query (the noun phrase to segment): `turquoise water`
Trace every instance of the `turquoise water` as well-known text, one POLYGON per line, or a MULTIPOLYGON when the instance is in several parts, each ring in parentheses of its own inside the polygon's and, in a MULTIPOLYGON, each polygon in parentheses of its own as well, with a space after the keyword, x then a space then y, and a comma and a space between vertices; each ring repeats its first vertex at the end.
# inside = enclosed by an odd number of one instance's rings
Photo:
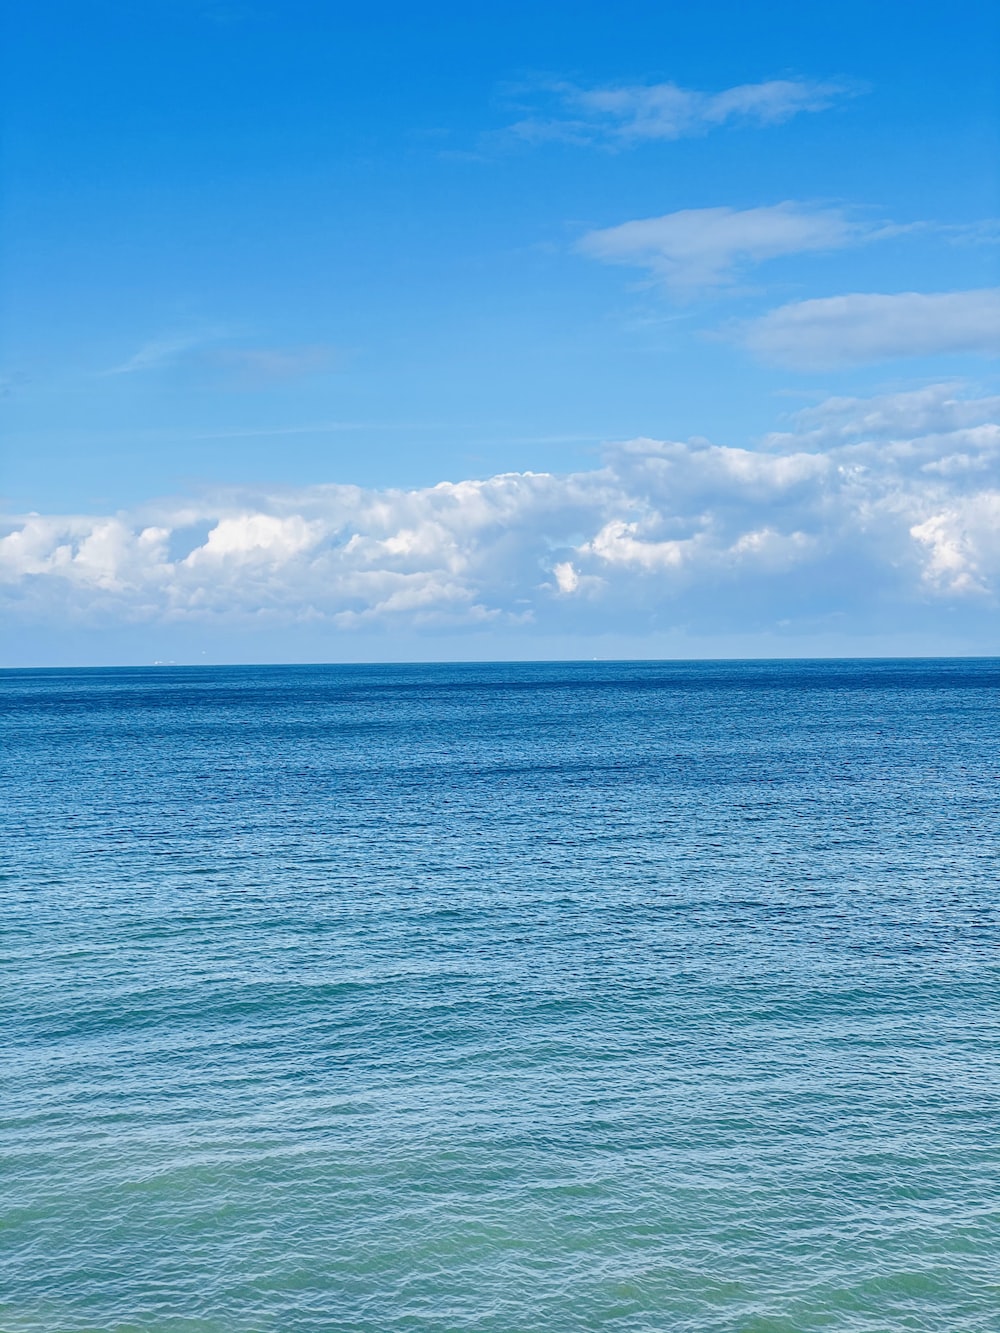
POLYGON ((4 1061, 0 1328, 6 1333, 317 1333, 321 1330, 676 1333, 949 1332, 1000 1330, 1000 999, 997 856, 1000 827, 1000 663, 987 661, 91 670, 2 673, 4 1061))

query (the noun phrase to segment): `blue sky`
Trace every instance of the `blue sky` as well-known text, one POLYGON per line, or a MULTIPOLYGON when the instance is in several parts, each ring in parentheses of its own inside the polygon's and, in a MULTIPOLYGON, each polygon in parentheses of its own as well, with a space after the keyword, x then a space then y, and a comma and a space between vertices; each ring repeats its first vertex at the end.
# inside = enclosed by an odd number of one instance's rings
POLYGON ((498 4, 106 3, 11 5, 6 21, 5 120, 2 545, 9 662, 876 651, 997 651, 995 592, 1000 580, 996 353, 1000 352, 1000 118, 998 16, 993 4, 498 4))

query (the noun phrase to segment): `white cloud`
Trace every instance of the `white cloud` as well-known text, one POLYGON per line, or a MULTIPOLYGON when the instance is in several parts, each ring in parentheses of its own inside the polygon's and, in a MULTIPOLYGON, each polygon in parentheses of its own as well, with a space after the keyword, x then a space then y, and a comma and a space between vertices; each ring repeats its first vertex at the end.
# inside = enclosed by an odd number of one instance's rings
POLYGON ((1000 418, 1000 395, 976 399, 962 395, 962 383, 938 383, 915 389, 863 399, 854 397, 831 397, 819 404, 796 412, 793 417, 794 429, 788 432, 776 432, 766 438, 768 447, 826 447, 864 437, 888 441, 919 437, 952 435, 953 439, 965 428, 993 433, 998 428, 988 422, 1000 418))
POLYGON ((204 544, 191 552, 184 560, 190 566, 214 562, 245 561, 281 563, 302 553, 323 539, 323 526, 317 522, 308 522, 298 515, 282 517, 259 513, 250 513, 222 518, 209 533, 204 544))
POLYGON ((682 88, 675 83, 631 84, 584 88, 563 80, 537 90, 555 102, 549 113, 535 112, 510 127, 512 133, 528 141, 561 140, 582 143, 626 145, 645 140, 673 140, 701 135, 725 124, 776 125, 798 114, 823 110, 849 91, 842 85, 805 80, 781 79, 737 86, 715 93, 682 88))
POLYGON ((966 497, 963 502, 945 506, 910 529, 911 536, 927 549, 922 574, 924 581, 938 591, 955 594, 967 593, 990 594, 993 589, 1000 560, 1000 489, 994 488, 966 497))
POLYGON ((9 614, 49 623, 204 622, 240 625, 321 622, 341 629, 505 625, 556 632, 679 625, 711 632, 838 616, 854 623, 930 615, 934 604, 978 606, 994 617, 1000 582, 1000 429, 995 396, 975 399, 947 385, 869 400, 832 399, 801 414, 757 451, 693 442, 637 440, 610 449, 603 467, 567 475, 508 474, 405 491, 327 485, 270 494, 233 493, 99 516, 30 516, 10 520, 0 541, 0 583, 9 614))
POLYGON ((895 294, 857 293, 786 304, 743 326, 739 335, 745 346, 764 359, 804 369, 816 369, 914 356, 966 352, 992 356, 1000 353, 1000 287, 929 294, 913 292, 895 294))
POLYGON ((740 210, 724 207, 685 210, 589 232, 577 244, 582 253, 604 262, 644 267, 677 293, 728 282, 737 266, 798 253, 832 250, 885 233, 885 227, 866 226, 848 219, 841 209, 813 208, 790 200, 776 205, 740 210))
POLYGON ((580 577, 571 561, 558 562, 554 565, 553 570, 559 592, 565 594, 572 594, 577 591, 580 585, 580 577))

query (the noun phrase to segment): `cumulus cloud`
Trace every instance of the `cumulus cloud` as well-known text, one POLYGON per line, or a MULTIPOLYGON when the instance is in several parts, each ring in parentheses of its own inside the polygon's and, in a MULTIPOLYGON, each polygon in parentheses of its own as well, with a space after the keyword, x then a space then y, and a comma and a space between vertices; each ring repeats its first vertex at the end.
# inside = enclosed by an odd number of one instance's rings
POLYGON ((910 528, 910 536, 925 548, 923 576, 926 583, 938 590, 954 594, 972 593, 989 595, 992 590, 991 572, 1000 567, 1000 491, 994 490, 969 497, 963 505, 947 506, 910 528))
POLYGON ((588 232, 577 245, 581 252, 600 261, 642 267, 679 294, 728 282, 739 266, 793 254, 831 250, 899 230, 851 221, 840 208, 814 208, 790 200, 774 205, 741 210, 724 207, 683 210, 658 217, 629 221, 613 227, 588 232))
POLYGON ((1000 428, 995 397, 974 398, 950 385, 868 400, 833 399, 801 413, 757 449, 643 439, 611 447, 602 467, 566 475, 515 473, 403 491, 328 484, 266 495, 234 492, 110 515, 30 515, 9 520, 0 539, 0 584, 8 613, 39 621, 269 624, 320 621, 341 629, 505 625, 559 632, 619 628, 759 628, 835 615, 852 623, 962 602, 994 615, 1000 580, 1000 428))
POLYGON ((537 111, 512 125, 509 131, 527 141, 555 140, 623 146, 646 140, 672 140, 702 135, 727 123, 762 126, 781 124, 799 113, 821 111, 849 92, 843 85, 806 80, 782 79, 741 85, 713 93, 683 88, 673 82, 613 85, 585 88, 566 81, 552 82, 536 90, 552 101, 545 111, 537 111))
POLYGON ((788 303, 743 326, 738 334, 744 345, 763 359, 802 369, 818 369, 914 356, 969 352, 989 356, 1000 354, 1000 287, 928 294, 913 291, 895 294, 859 293, 788 303))

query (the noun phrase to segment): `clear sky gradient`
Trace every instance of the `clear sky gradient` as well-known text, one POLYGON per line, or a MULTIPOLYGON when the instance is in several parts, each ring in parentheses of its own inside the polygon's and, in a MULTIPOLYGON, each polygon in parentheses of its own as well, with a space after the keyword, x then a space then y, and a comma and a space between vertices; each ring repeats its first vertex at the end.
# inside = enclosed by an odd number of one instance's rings
POLYGON ((7 6, 4 63, 2 582, 7 663, 902 651, 1000 652, 1000 433, 996 424, 1000 343, 1000 23, 993 3, 620 3, 378 4, 83 0, 7 6))

